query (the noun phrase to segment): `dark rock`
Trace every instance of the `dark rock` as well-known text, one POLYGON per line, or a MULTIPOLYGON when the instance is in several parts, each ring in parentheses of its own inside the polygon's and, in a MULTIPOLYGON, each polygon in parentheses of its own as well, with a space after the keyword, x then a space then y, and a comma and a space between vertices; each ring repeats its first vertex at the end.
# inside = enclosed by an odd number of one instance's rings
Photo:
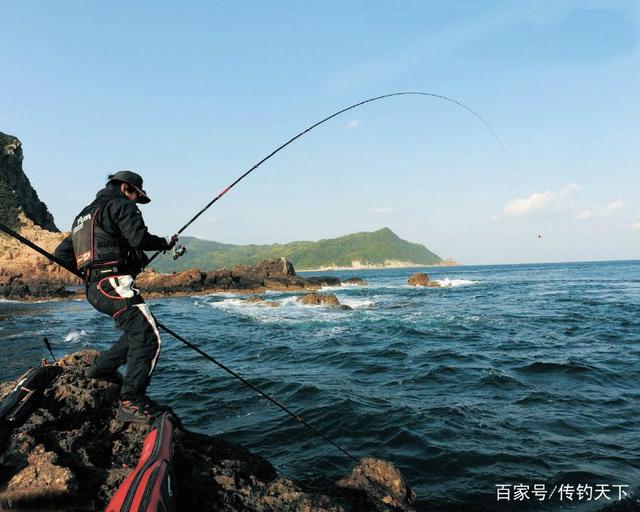
POLYGON ((307 293, 297 298, 297 301, 303 304, 308 305, 340 306, 339 301, 336 296, 331 294, 313 293, 307 293))
POLYGON ((266 277, 291 277, 296 275, 293 264, 284 257, 281 257, 274 260, 265 260, 252 267, 252 271, 265 276, 266 277))
POLYGON ((304 279, 306 284, 310 287, 313 286, 319 287, 324 286, 340 286, 341 282, 340 278, 332 276, 311 276, 304 279))
MULTIPOLYGON (((30 510, 104 509, 120 484, 137 463, 149 426, 122 423, 114 419, 121 379, 104 380, 87 378, 84 373, 97 355, 97 351, 84 351, 64 357, 58 364, 65 370, 45 393, 40 405, 22 426, 12 432, 0 452, 0 508, 17 505, 30 510)), ((266 459, 220 437, 191 432, 177 425, 174 439, 174 468, 178 511, 325 511, 329 512, 392 511, 411 511, 411 494, 403 477, 390 463, 368 459, 361 461, 350 475, 337 484, 313 489, 278 476, 276 470, 266 459)), ((0 383, 0 400, 16 385, 12 383, 0 383)))
POLYGON ((0 132, 0 206, 0 222, 16 228, 19 224, 17 217, 18 211, 23 211, 27 218, 31 219, 34 223, 50 231, 58 232, 53 217, 45 205, 39 198, 22 168, 23 155, 21 142, 15 137, 0 132))
POLYGON ((366 286, 369 284, 364 279, 357 277, 351 277, 343 281, 344 284, 358 285, 362 286, 366 286))

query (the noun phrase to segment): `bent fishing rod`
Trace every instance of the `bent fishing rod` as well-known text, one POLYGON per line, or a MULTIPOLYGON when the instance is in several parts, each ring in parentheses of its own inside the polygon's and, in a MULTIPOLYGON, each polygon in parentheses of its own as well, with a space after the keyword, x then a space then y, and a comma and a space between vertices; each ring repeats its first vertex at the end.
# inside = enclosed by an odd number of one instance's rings
MULTIPOLYGON (((476 111, 459 101, 455 99, 442 95, 428 92, 410 91, 396 92, 370 98, 356 103, 340 110, 318 121, 288 140, 255 164, 224 189, 208 203, 185 224, 178 230, 175 236, 182 234, 185 230, 207 210, 237 184, 261 165, 293 142, 312 130, 326 122, 346 112, 366 104, 391 97, 402 96, 426 96, 452 103, 466 110, 476 117, 490 132, 499 145, 511 169, 513 170, 513 166, 510 158, 501 140, 493 129, 476 111)), ((149 265, 162 251, 157 251, 151 257, 144 267, 149 265)), ((184 253, 185 249, 181 247, 181 251, 174 255, 175 260, 184 253)))
MULTIPOLYGON (((291 411, 291 410, 225 365, 220 362, 189 341, 158 321, 154 318, 158 327, 213 363, 271 402, 307 428, 326 442, 330 444, 357 463, 357 459, 346 450, 327 437, 314 427, 308 423, 300 416, 291 411)), ((13 230, 0 223, 0 230, 37 252, 51 261, 59 265, 82 280, 85 281, 85 276, 78 270, 69 266, 63 261, 13 230)))

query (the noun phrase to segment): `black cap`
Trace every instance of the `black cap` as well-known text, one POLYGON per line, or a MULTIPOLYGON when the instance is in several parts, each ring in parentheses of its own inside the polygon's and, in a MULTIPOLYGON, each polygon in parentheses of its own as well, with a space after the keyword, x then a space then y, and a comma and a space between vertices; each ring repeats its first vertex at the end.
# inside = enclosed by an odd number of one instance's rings
POLYGON ((151 200, 143 189, 143 181, 142 177, 138 174, 131 171, 119 171, 108 177, 108 182, 115 180, 121 181, 130 185, 134 187, 138 193, 138 198, 137 202, 143 204, 149 203, 151 200))

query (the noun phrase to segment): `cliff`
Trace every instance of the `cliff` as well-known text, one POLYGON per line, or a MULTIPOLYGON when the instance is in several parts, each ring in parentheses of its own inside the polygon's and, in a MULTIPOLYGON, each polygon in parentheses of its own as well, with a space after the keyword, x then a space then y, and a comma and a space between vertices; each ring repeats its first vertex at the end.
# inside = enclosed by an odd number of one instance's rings
MULTIPOLYGON (((84 371, 96 356, 96 351, 84 351, 64 357, 58 364, 64 371, 47 389, 37 408, 22 425, 14 429, 0 444, 0 508, 39 510, 103 510, 121 483, 136 465, 149 426, 123 423, 115 418, 121 379, 91 380, 85 377, 84 371)), ((362 459, 354 466, 345 461, 345 470, 352 465, 351 471, 344 478, 319 488, 307 488, 304 484, 280 477, 275 469, 267 460, 224 438, 191 432, 177 419, 173 445, 173 460, 178 511, 274 512, 279 511, 356 512, 393 512, 411 511, 414 496, 401 473, 390 462, 369 458, 362 459)), ((15 387, 16 382, 0 383, 0 400, 15 387)))
POLYGON ((23 156, 21 141, 13 136, 0 132, 0 222, 14 229, 19 226, 19 213, 23 212, 26 218, 30 220, 36 225, 53 232, 58 231, 53 218, 47 207, 39 198, 22 168, 23 156))

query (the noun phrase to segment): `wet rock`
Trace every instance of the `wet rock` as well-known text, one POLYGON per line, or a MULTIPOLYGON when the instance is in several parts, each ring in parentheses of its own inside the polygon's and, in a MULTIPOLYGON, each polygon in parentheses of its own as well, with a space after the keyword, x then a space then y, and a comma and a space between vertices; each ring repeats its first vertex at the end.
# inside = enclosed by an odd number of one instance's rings
POLYGON ((342 282, 345 284, 357 285, 362 286, 366 286, 369 284, 364 279, 357 277, 351 277, 346 279, 342 282))
POLYGON ((331 276, 312 276, 304 278, 307 287, 312 287, 333 286, 341 286, 341 282, 340 278, 331 276))
POLYGON ((435 287, 439 287, 439 284, 431 281, 429 277, 426 273, 414 273, 408 279, 407 283, 412 286, 435 287))
POLYGON ((365 458, 360 460, 349 476, 337 482, 338 487, 354 489, 362 491, 368 496, 374 499, 374 510, 384 511, 391 510, 412 510, 415 494, 408 485, 405 478, 391 462, 373 458, 365 458))
MULTIPOLYGON (((47 503, 54 503, 56 510, 72 509, 103 510, 123 480, 137 464, 145 437, 151 427, 145 425, 123 424, 115 419, 121 381, 118 376, 108 380, 87 378, 84 373, 97 355, 97 351, 84 351, 66 356, 57 363, 65 370, 46 391, 39 405, 23 425, 11 432, 0 450, 0 509, 10 502, 32 510, 48 510, 47 503)), ((269 461, 224 438, 188 431, 177 421, 174 440, 174 469, 178 511, 238 511, 326 511, 330 512, 409 511, 411 494, 404 479, 390 463, 368 459, 360 463, 352 473, 338 484, 310 487, 279 476, 269 461)), ((15 382, 0 383, 0 399, 13 389, 15 382)))
POLYGON ((340 306, 339 301, 336 296, 331 294, 313 293, 308 293, 297 298, 297 301, 303 304, 308 305, 336 306, 340 306))
POLYGON ((252 296, 254 297, 249 297, 245 299, 244 298, 244 302, 252 304, 258 304, 263 305, 269 307, 278 307, 279 303, 275 301, 266 301, 266 300, 262 298, 257 296, 252 296))

